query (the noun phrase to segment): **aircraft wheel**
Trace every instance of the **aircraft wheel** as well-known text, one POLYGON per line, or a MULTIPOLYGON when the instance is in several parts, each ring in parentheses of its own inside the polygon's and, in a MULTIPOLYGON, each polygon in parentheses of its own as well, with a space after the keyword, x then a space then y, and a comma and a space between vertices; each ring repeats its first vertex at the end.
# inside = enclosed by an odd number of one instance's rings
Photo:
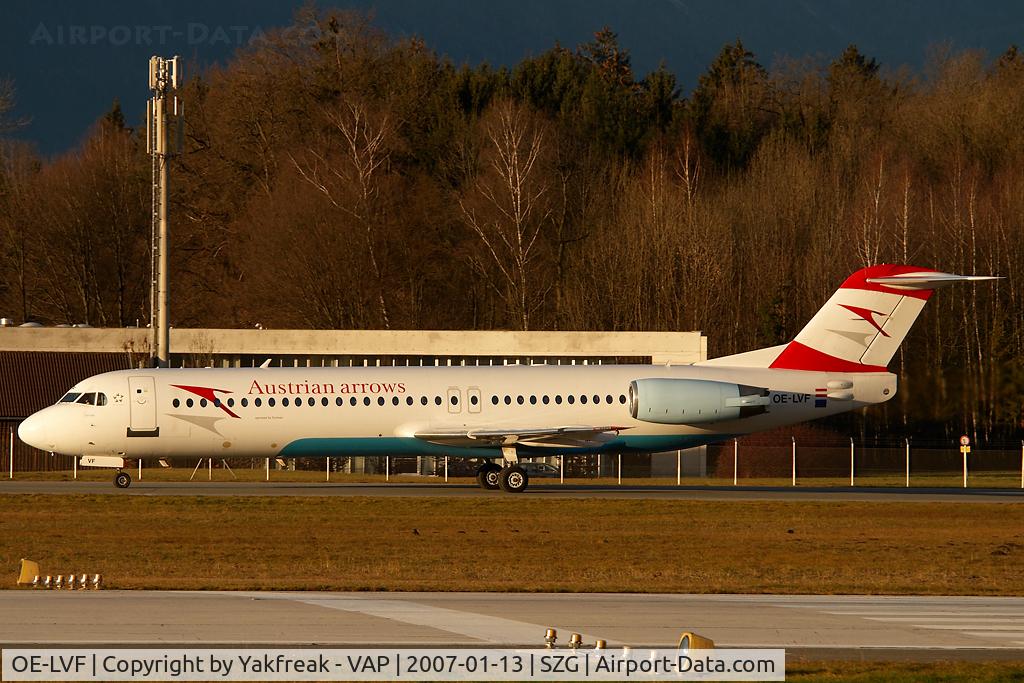
POLYGON ((515 465, 501 470, 499 477, 499 486, 503 491, 511 493, 518 493, 524 491, 528 485, 528 475, 521 467, 515 465))
POLYGON ((483 488, 489 490, 498 490, 500 483, 499 483, 501 468, 493 463, 487 462, 479 467, 477 471, 477 477, 479 485, 483 488))
POLYGON ((114 481, 115 487, 125 489, 131 485, 131 479, 130 475, 126 472, 122 471, 118 471, 115 476, 114 481))

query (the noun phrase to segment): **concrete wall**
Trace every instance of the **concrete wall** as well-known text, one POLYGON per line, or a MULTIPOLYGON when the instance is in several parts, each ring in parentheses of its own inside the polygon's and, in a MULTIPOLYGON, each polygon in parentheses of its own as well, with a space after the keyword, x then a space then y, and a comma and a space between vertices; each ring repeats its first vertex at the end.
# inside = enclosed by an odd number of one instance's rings
MULTIPOLYGON (((649 358, 652 363, 691 363, 707 358, 706 338, 699 332, 565 332, 339 330, 175 329, 171 329, 172 358, 184 355, 221 357, 266 356, 424 357, 463 358, 479 357, 502 358, 649 358)), ((0 351, 124 352, 146 358, 150 350, 149 330, 142 328, 38 328, 0 327, 0 351)))

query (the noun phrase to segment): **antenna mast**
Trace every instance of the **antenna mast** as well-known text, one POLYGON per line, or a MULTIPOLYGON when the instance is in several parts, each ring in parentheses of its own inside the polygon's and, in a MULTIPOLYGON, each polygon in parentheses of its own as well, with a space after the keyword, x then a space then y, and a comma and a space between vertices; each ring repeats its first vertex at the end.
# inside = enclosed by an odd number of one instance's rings
POLYGON ((153 55, 149 62, 149 88, 153 94, 147 103, 147 152, 151 155, 152 171, 151 264, 151 362, 153 367, 167 367, 170 358, 168 314, 168 241, 167 205, 168 185, 168 160, 171 155, 180 151, 180 135, 175 133, 173 145, 168 143, 168 113, 174 116, 180 129, 183 111, 176 94, 182 78, 180 56, 166 59, 153 55))

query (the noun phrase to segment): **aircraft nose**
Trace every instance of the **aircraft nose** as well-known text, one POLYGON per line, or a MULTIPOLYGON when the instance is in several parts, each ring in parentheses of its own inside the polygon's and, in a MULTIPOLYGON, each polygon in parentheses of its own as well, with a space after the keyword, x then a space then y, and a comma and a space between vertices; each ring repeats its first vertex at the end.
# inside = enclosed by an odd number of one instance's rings
POLYGON ((21 440, 29 445, 41 450, 52 450, 53 445, 49 436, 49 431, 47 427, 48 420, 42 415, 40 411, 26 418, 20 425, 18 429, 18 435, 21 440))

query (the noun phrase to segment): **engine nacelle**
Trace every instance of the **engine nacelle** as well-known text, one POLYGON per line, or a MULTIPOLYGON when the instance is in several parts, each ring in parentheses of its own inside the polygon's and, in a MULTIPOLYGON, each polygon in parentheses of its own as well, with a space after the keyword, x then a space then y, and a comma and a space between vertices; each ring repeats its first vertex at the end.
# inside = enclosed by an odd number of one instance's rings
POLYGON ((708 380, 657 378, 648 378, 631 381, 629 391, 629 404, 632 417, 644 421, 663 424, 695 424, 717 422, 748 417, 766 412, 769 401, 769 389, 708 380))

